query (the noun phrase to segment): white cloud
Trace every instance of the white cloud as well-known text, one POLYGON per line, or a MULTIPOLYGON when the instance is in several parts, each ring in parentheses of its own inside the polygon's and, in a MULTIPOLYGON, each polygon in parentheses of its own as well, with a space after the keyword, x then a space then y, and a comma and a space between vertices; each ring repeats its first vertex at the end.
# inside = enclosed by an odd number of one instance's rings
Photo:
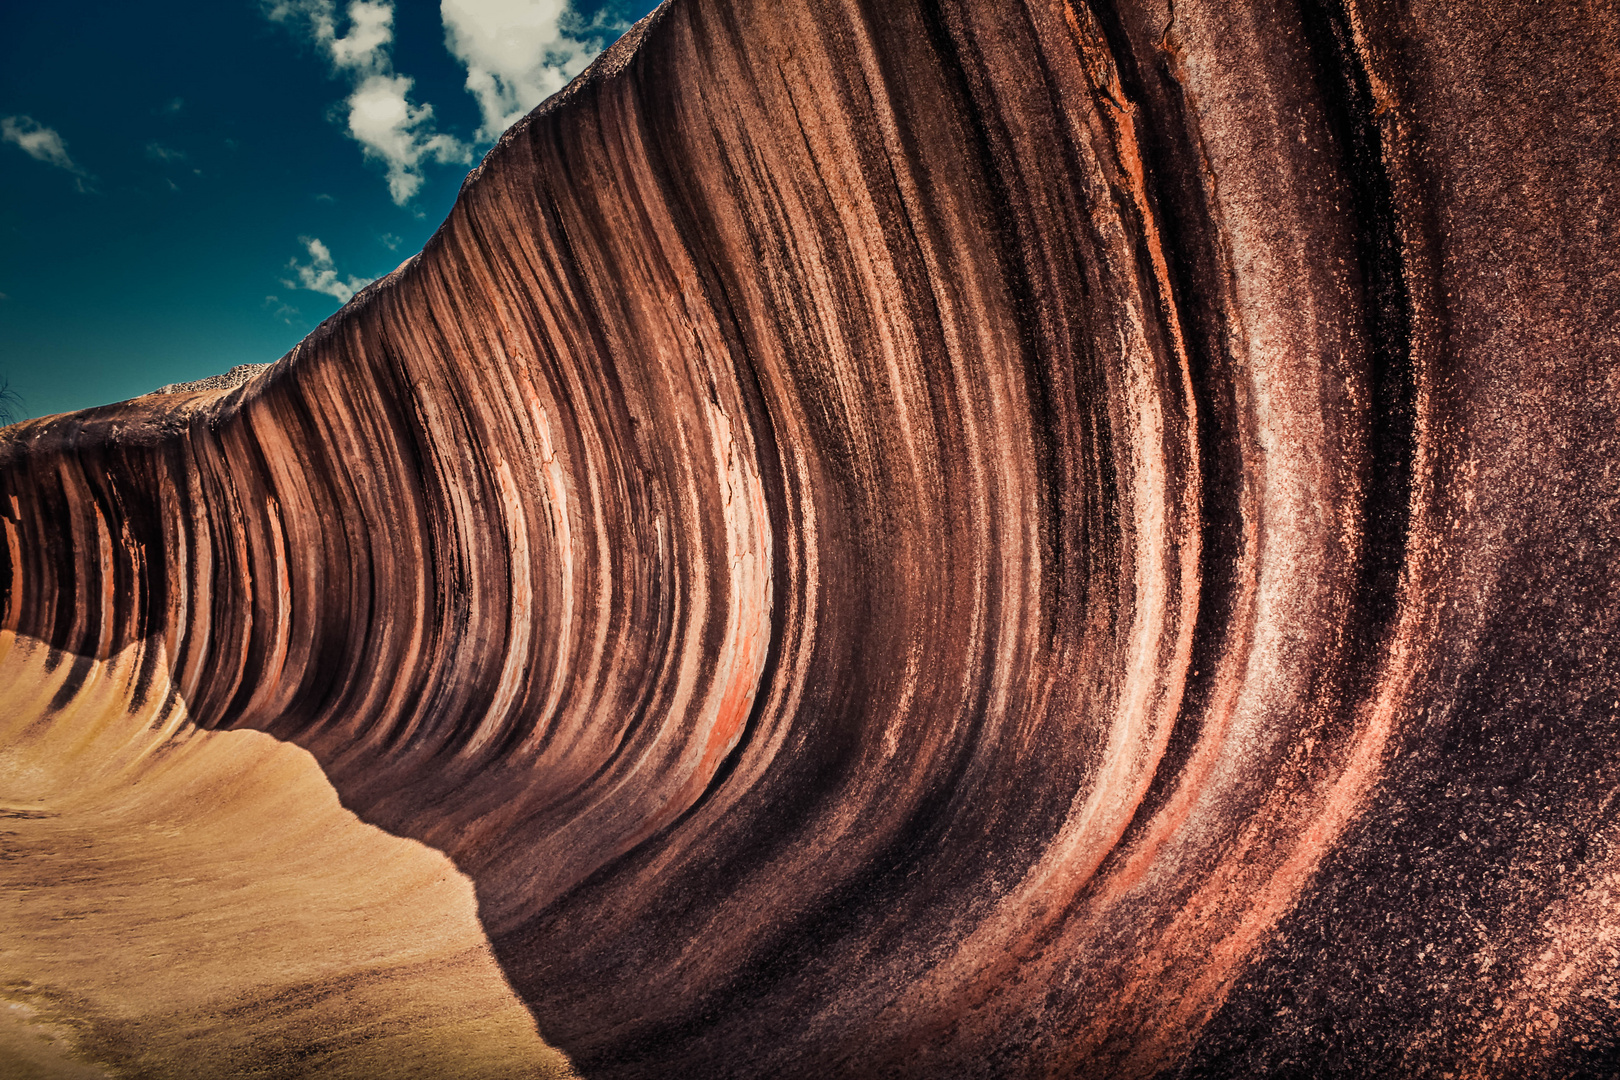
POLYGON ((311 35, 320 44, 334 37, 334 5, 331 0, 265 0, 263 7, 266 17, 275 22, 286 22, 309 21, 311 35))
POLYGON ((408 97, 413 81, 409 77, 379 73, 367 76, 350 95, 348 124, 351 136, 360 143, 366 155, 385 164, 390 192, 395 204, 403 205, 414 195, 423 181, 421 163, 430 160, 442 163, 471 160, 468 148, 451 135, 434 132, 431 105, 412 106, 408 97))
MULTIPOLYGON (((261 0, 268 19, 302 28, 338 73, 351 80, 347 117, 348 132, 368 158, 384 165, 392 199, 402 206, 421 188, 426 163, 470 163, 472 148, 456 137, 436 129, 432 105, 410 101, 414 80, 393 70, 391 54, 394 26, 394 0, 353 0, 346 7, 342 34, 335 0, 261 0)), ((565 0, 440 0, 446 47, 467 69, 466 87, 478 102, 483 119, 476 138, 490 141, 581 72, 601 49, 601 32, 624 29, 600 21, 587 25, 565 0)))
POLYGON ((145 148, 146 156, 150 159, 165 162, 185 161, 188 155, 182 151, 166 147, 155 141, 147 143, 145 148))
POLYGON ((25 114, 0 118, 0 140, 16 145, 31 157, 68 171, 76 177, 76 185, 81 192, 91 190, 88 185, 90 174, 73 162, 66 149, 65 140, 53 129, 43 125, 25 114))
POLYGON ((40 124, 28 116, 9 116, 0 121, 0 134, 6 142, 12 143, 34 158, 71 171, 77 168, 66 151, 65 142, 55 130, 40 124))
POLYGON ((566 0, 441 0, 441 14, 446 34, 446 46, 468 70, 466 87, 478 101, 484 118, 478 137, 492 140, 584 69, 600 49, 600 41, 582 39, 584 28, 566 0))
POLYGON ((290 261, 287 268, 295 273, 297 280, 282 280, 287 288, 301 288, 331 296, 345 303, 359 290, 374 280, 351 275, 345 279, 338 275, 332 255, 324 243, 317 238, 300 237, 300 242, 304 244, 310 257, 310 263, 301 264, 295 259, 290 261))
POLYGON ((368 157, 385 165, 390 193, 396 204, 404 205, 423 183, 422 165, 427 162, 470 162, 470 149, 454 136, 435 131, 431 104, 412 105, 409 95, 415 80, 394 72, 389 50, 392 43, 394 8, 391 0, 355 0, 347 7, 348 31, 339 37, 333 0, 275 0, 264 8, 268 17, 274 21, 306 24, 307 32, 337 70, 353 79, 353 88, 348 100, 348 131, 368 157))
POLYGON ((382 70, 389 66, 389 57, 386 51, 392 40, 393 6, 389 0, 354 0, 347 11, 351 26, 343 38, 332 37, 328 45, 335 66, 366 72, 382 70))

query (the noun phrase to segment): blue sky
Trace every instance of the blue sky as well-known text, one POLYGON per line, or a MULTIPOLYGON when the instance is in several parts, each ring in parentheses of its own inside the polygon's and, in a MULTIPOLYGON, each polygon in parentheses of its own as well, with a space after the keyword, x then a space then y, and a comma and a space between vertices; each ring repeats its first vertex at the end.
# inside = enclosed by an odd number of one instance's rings
POLYGON ((364 282, 391 270, 420 247, 448 212, 463 177, 506 124, 533 106, 654 4, 655 0, 584 0, 568 11, 559 0, 242 0, 146 5, 87 0, 73 5, 6 4, 0 15, 0 376, 21 399, 17 419, 118 401, 159 387, 279 358, 364 282))

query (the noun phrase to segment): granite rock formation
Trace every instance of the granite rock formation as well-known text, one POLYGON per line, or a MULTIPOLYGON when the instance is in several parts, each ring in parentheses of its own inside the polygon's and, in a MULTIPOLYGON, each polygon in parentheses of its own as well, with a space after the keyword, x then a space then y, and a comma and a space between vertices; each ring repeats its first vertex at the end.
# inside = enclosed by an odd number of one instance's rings
MULTIPOLYGON (((19 755, 43 738, 72 738, 116 791, 136 743, 57 735, 89 693, 101 715, 150 713, 138 754, 183 760, 204 735, 251 728, 306 750, 360 821, 442 852, 474 883, 482 932, 541 1034, 589 1077, 1582 1076, 1620 1069, 1617 537, 1620 15, 1611 3, 1405 0, 671 0, 499 142, 424 251, 240 388, 165 395, 8 428, 0 446, 4 628, 14 695, 54 679, 5 736, 19 755)), ((310 866, 272 847, 250 869, 295 887, 310 866)))
POLYGON ((232 367, 224 373, 189 382, 165 385, 152 392, 159 394, 180 393, 204 390, 227 390, 243 385, 256 375, 271 366, 270 364, 241 364, 232 367))

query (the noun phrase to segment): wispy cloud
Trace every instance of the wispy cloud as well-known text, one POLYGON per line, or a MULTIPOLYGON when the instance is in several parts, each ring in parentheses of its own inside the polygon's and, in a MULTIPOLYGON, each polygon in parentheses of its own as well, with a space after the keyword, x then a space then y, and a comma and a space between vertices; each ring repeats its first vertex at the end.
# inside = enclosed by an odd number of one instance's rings
POLYGON ((145 152, 148 159, 169 163, 187 160, 187 153, 164 146, 156 141, 146 143, 145 152))
POLYGON ((477 137, 490 141, 581 72, 600 50, 599 26, 586 26, 566 0, 442 0, 441 11, 448 48, 467 69, 466 87, 478 101, 484 121, 477 137))
POLYGON ((4 140, 17 146, 34 158, 70 171, 77 171, 78 168, 67 153, 65 142, 55 130, 40 124, 27 115, 5 117, 0 123, 0 135, 4 140))
POLYGON ((295 319, 302 319, 301 312, 296 308, 284 302, 276 295, 267 295, 264 300, 263 307, 271 312, 272 316, 279 319, 288 325, 293 325, 295 319))
POLYGON ((360 143, 366 156, 386 166, 388 186, 395 204, 404 205, 421 188, 423 163, 471 162, 470 148, 454 136, 436 131, 431 104, 413 105, 409 98, 415 80, 394 71, 390 51, 393 38, 394 7, 391 0, 354 0, 348 5, 346 33, 339 37, 334 0, 271 0, 264 9, 271 20, 301 26, 330 60, 335 71, 351 79, 347 124, 350 136, 360 143))
POLYGON ((319 238, 300 237, 300 241, 306 248, 310 259, 309 263, 299 263, 295 257, 286 268, 294 272, 296 280, 283 280, 283 285, 289 288, 300 288, 328 295, 346 303, 355 293, 373 280, 356 276, 340 277, 329 249, 319 238))
POLYGON ((79 191, 86 192, 93 190, 90 186, 93 177, 73 161, 67 151, 65 141, 58 132, 25 115, 14 115, 0 118, 0 140, 17 146, 31 157, 67 171, 75 177, 75 184, 79 191))
POLYGON ((177 96, 172 99, 162 107, 162 112, 169 115, 177 114, 181 111, 184 105, 184 99, 177 96))

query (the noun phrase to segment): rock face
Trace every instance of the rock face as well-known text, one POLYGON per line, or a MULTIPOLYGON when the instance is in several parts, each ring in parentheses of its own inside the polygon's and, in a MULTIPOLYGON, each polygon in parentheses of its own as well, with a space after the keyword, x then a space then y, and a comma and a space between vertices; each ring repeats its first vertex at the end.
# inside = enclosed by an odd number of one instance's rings
MULTIPOLYGON (((41 738, 116 655, 124 710, 184 708, 187 729, 254 728, 306 749, 360 820, 444 852, 475 884, 482 929, 541 1032, 589 1077, 1591 1075, 1620 1061, 1617 616, 1614 583, 1620 416, 1616 14, 1609 6, 1331 0, 1207 2, 672 0, 500 142, 424 251, 242 387, 146 399, 8 428, 0 452, 6 647, 43 643, 66 674, 15 739, 41 738)), ((253 873, 307 872, 271 849, 253 873)))

